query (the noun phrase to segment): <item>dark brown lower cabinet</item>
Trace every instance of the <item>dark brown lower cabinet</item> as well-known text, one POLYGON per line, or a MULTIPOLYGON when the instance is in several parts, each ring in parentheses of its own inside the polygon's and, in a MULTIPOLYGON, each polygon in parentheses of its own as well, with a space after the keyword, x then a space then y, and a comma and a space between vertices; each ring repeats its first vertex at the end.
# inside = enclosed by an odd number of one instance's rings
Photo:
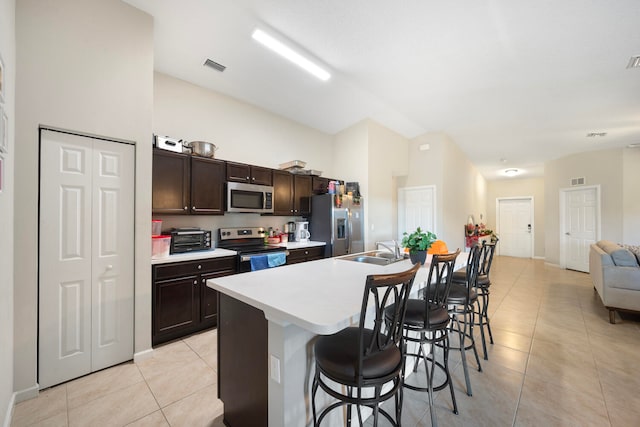
POLYGON ((287 265, 316 260, 324 258, 325 246, 320 246, 318 247, 313 247, 297 249, 290 249, 287 258, 287 265))
POLYGON ((153 284, 152 291, 153 306, 152 311, 152 344, 154 345, 184 336, 200 330, 206 329, 217 325, 217 292, 206 285, 206 279, 236 274, 236 257, 227 257, 154 265, 152 269, 153 284))
POLYGON ((268 330, 267 321, 262 311, 224 294, 219 294, 218 355, 218 395, 224 403, 224 424, 230 427, 241 427, 246 426, 259 427, 268 425, 268 330))

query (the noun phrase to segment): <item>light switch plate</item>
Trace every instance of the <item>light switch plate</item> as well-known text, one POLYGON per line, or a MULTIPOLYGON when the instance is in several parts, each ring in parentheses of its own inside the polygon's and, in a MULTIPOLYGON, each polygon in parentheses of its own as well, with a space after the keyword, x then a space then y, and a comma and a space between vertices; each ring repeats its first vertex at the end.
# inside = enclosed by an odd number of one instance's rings
POLYGON ((281 381, 280 378, 280 360, 275 356, 271 354, 270 357, 270 373, 271 379, 278 383, 282 382, 281 381))

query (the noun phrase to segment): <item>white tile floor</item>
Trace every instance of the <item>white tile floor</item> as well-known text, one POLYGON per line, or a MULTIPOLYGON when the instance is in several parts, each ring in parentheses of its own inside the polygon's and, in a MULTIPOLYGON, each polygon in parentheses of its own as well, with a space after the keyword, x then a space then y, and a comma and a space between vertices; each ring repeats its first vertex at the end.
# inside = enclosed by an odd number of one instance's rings
MULTIPOLYGON (((459 355, 452 355, 453 378, 460 414, 453 415, 448 390, 440 391, 436 397, 437 416, 440 426, 638 426, 640 416, 640 323, 619 318, 615 326, 608 323, 608 314, 592 287, 589 275, 546 266, 543 261, 497 257, 491 272, 492 279, 490 312, 495 342, 489 349, 489 361, 482 360, 483 372, 471 369, 473 397, 465 395, 464 380, 459 355)), ((41 392, 39 397, 16 405, 12 426, 197 426, 222 427, 223 404, 216 396, 216 331, 208 331, 156 348, 155 357, 139 364, 126 363, 41 392)), ((425 394, 406 391, 402 422, 406 426, 431 426, 425 394)))

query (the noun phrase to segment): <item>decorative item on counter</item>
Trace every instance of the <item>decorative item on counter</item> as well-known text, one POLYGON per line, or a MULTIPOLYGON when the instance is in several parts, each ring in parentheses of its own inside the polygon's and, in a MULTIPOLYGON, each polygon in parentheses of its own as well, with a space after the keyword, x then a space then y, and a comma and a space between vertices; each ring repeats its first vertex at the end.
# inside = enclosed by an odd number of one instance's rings
POLYGON ((335 194, 335 182, 333 181, 329 181, 328 186, 328 194, 335 194))
POLYGON ((339 194, 335 194, 334 197, 334 206, 337 208, 341 208, 342 206, 342 196, 339 194))
POLYGON ((448 248, 445 242, 441 240, 437 240, 432 243, 431 247, 427 250, 427 254, 444 254, 448 253, 448 248))
POLYGON ((488 229, 484 223, 477 224, 473 224, 467 223, 465 226, 465 243, 467 248, 474 246, 477 242, 482 240, 493 241, 497 238, 497 236, 492 229, 488 229))
POLYGON ((435 234, 429 231, 423 231, 419 226, 414 232, 410 233, 404 232, 403 235, 402 246, 409 249, 410 258, 413 264, 420 262, 424 266, 426 259, 427 251, 438 237, 435 234))

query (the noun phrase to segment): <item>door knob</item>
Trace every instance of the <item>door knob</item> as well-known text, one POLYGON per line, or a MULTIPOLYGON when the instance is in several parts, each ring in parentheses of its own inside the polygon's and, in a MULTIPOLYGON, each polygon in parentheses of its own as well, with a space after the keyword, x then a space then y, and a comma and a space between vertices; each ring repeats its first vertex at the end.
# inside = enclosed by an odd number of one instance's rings
POLYGON ((565 235, 570 236, 570 233, 569 232, 565 232, 565 235))

